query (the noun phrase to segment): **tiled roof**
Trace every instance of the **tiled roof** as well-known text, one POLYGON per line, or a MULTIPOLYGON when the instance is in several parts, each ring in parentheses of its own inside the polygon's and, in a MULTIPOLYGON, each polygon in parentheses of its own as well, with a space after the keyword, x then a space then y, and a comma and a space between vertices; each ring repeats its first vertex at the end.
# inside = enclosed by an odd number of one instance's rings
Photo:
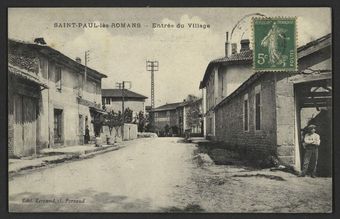
MULTIPOLYGON (((230 63, 247 62, 251 63, 251 62, 253 58, 253 50, 247 50, 242 52, 229 56, 231 57, 224 57, 213 60, 209 63, 205 72, 203 79, 200 83, 199 87, 200 89, 205 87, 208 79, 211 73, 212 66, 216 64, 223 63, 230 63)), ((328 45, 332 43, 331 40, 332 35, 331 36, 331 33, 328 34, 297 48, 298 55, 298 59, 302 58, 304 56, 309 53, 303 52, 309 49, 313 48, 315 49, 309 52, 312 53, 319 49, 318 46, 323 44, 328 45)))
MULTIPOLYGON (((294 83, 299 83, 308 81, 321 80, 331 80, 332 78, 332 71, 327 69, 325 70, 320 70, 315 72, 309 73, 301 73, 294 76, 290 76, 290 81, 294 83)), ((232 93, 215 106, 214 109, 215 110, 219 108, 226 103, 227 103, 242 92, 242 91, 246 90, 249 86, 255 82, 263 75, 267 73, 268 72, 256 72, 252 75, 245 81, 232 93)), ((330 40, 331 36, 332 35, 328 34, 324 36, 303 46, 298 48, 298 53, 311 47, 314 47, 320 43, 324 42, 325 41, 330 40)), ((273 74, 270 71, 269 74, 273 74)))
POLYGON ((16 75, 18 77, 28 80, 37 84, 45 88, 48 88, 48 86, 40 80, 38 76, 31 72, 26 71, 28 70, 17 68, 19 67, 14 66, 10 64, 8 64, 8 69, 9 73, 16 75))
MULTIPOLYGON (((151 111, 162 111, 171 110, 175 110, 176 108, 183 107, 193 102, 187 101, 182 101, 184 102, 179 102, 166 104, 156 108, 151 111)), ((201 98, 199 98, 195 100, 194 99, 193 103, 200 102, 202 102, 203 99, 201 98)))
POLYGON ((171 103, 160 106, 152 110, 153 111, 160 111, 173 110, 180 106, 182 106, 183 102, 178 102, 174 103, 171 103))
POLYGON ((227 62, 244 61, 251 61, 253 56, 253 50, 246 50, 238 53, 234 54, 229 57, 224 57, 216 59, 211 61, 211 63, 222 63, 227 62))
MULTIPOLYGON (((122 96, 122 90, 120 89, 102 89, 102 97, 114 97, 121 98, 122 96)), ((124 90, 124 97, 129 98, 147 99, 148 97, 145 96, 129 90, 125 89, 124 90)))
POLYGON ((39 61, 38 57, 34 56, 34 54, 30 53, 27 52, 23 55, 18 54, 17 51, 11 51, 8 55, 8 63, 21 69, 24 69, 29 72, 32 72, 37 74, 39 71, 39 61))
POLYGON ((202 81, 200 84, 200 89, 205 87, 207 81, 211 73, 211 71, 214 65, 222 63, 228 63, 232 64, 243 63, 251 63, 253 58, 253 50, 246 50, 235 54, 232 54, 232 55, 228 57, 224 57, 213 60, 209 63, 207 67, 202 81))
POLYGON ((304 45, 299 47, 297 50, 299 52, 305 49, 316 45, 326 40, 331 39, 331 33, 328 34, 319 38, 304 45))
MULTIPOLYGON (((58 51, 46 45, 41 45, 33 43, 9 39, 8 44, 9 50, 9 54, 12 54, 12 51, 18 50, 18 49, 22 50, 26 53, 28 52, 37 51, 51 58, 58 60, 58 61, 71 66, 75 68, 81 72, 84 71, 84 65, 72 59, 58 51)), ((88 75, 91 75, 98 78, 107 78, 107 76, 89 67, 87 67, 87 71, 88 75)), ((9 57, 9 62, 12 59, 10 55, 9 57)))

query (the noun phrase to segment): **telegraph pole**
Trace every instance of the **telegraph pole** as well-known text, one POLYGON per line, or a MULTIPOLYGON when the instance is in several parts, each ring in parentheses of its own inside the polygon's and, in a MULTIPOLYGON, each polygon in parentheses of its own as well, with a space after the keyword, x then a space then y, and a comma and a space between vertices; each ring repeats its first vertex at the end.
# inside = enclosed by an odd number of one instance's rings
POLYGON ((88 50, 86 51, 85 52, 85 63, 84 76, 84 80, 83 91, 86 87, 87 79, 87 64, 89 61, 89 53, 90 51, 88 50))
POLYGON ((151 72, 151 108, 153 109, 155 106, 155 102, 154 97, 155 99, 154 81, 154 72, 159 70, 159 62, 157 61, 146 61, 146 70, 151 72))
POLYGON ((121 132, 122 134, 122 140, 124 140, 124 131, 125 115, 125 108, 124 104, 125 100, 125 83, 128 83, 130 85, 129 88, 131 88, 131 83, 130 81, 124 81, 116 83, 116 87, 121 90, 122 98, 122 113, 121 111, 122 119, 122 130, 121 128, 122 132, 121 132))

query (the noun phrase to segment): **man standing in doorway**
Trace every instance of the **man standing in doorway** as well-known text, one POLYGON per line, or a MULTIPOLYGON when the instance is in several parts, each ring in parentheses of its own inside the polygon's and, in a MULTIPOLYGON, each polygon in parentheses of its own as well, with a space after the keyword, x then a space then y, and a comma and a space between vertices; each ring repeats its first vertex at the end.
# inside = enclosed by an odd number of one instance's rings
POLYGON ((318 157, 318 148, 320 144, 320 137, 316 132, 315 127, 316 129, 316 126, 311 124, 307 128, 307 132, 304 137, 304 141, 303 146, 305 150, 304 160, 303 164, 303 168, 301 174, 298 176, 303 177, 304 177, 308 170, 310 164, 310 168, 312 169, 311 177, 314 178, 316 177, 316 173, 318 157), (314 162, 310 163, 312 157, 314 158, 314 162))

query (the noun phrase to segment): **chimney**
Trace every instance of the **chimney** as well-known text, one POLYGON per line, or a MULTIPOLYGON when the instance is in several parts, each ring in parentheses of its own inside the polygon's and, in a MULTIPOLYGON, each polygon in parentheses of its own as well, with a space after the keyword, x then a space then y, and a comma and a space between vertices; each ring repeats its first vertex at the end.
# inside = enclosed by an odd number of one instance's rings
POLYGON ((250 50, 249 43, 250 45, 250 43, 249 39, 245 39, 241 40, 241 47, 240 52, 248 50, 250 50))
POLYGON ((228 37, 229 33, 227 32, 226 31, 226 35, 225 50, 225 56, 228 57, 229 55, 229 38, 228 40, 229 35, 228 37))
POLYGON ((237 43, 232 43, 231 46, 232 50, 231 48, 231 54, 236 54, 237 52, 237 43))
POLYGON ((34 43, 41 45, 46 45, 46 43, 44 39, 45 38, 39 37, 41 38, 36 38, 34 39, 34 43))
POLYGON ((80 65, 81 63, 81 58, 80 57, 76 57, 75 59, 77 63, 78 62, 80 65))

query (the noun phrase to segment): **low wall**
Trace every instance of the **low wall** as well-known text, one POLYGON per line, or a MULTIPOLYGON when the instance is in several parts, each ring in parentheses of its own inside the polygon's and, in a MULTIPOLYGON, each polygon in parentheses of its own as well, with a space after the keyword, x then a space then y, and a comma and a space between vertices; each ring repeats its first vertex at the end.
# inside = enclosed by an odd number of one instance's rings
POLYGON ((124 124, 124 136, 123 140, 132 140, 137 138, 137 132, 138 134, 137 125, 135 124, 124 124))
MULTIPOLYGON (((113 128, 110 134, 109 128, 108 126, 104 126, 103 125, 102 130, 100 137, 103 144, 107 144, 107 139, 108 137, 111 138, 112 144, 114 140, 118 141, 122 141, 122 129, 121 127, 116 130, 117 129, 113 128)), ((124 124, 124 136, 123 140, 132 140, 137 138, 137 125, 135 124, 124 124)))

